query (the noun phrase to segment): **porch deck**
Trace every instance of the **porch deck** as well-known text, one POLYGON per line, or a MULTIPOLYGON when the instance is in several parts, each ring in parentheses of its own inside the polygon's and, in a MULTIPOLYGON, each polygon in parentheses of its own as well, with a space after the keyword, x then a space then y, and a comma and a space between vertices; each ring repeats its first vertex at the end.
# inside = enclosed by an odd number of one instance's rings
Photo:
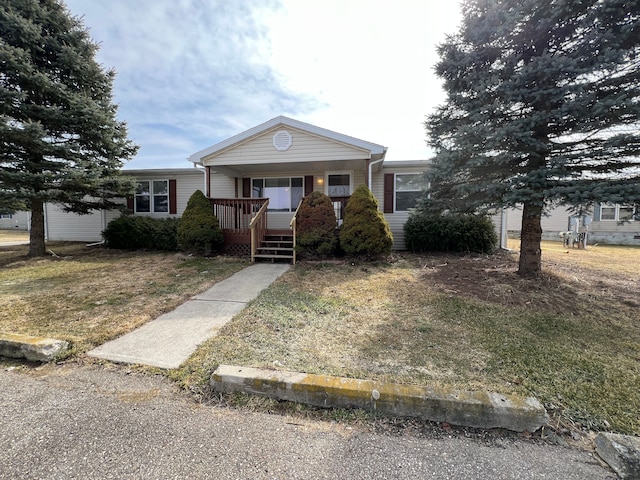
MULTIPOLYGON (((268 202, 268 198, 209 198, 214 214, 218 219, 224 240, 224 253, 231 255, 244 256, 250 256, 252 242, 250 225, 255 216, 264 206, 268 202)), ((258 228, 259 238, 255 239, 256 245, 262 241, 265 235, 292 235, 291 229, 269 228, 267 216, 269 212, 265 211, 263 221, 258 228)), ((344 216, 344 209, 349 197, 331 197, 337 218, 340 222, 344 216)), ((291 213, 292 218, 296 213, 291 213)))

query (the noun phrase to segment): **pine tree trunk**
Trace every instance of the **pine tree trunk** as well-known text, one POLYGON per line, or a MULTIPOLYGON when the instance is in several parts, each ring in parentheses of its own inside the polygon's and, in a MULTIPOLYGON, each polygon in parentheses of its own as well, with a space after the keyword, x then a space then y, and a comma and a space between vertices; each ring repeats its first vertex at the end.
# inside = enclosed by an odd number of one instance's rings
POLYGON ((44 222, 44 206, 42 201, 38 199, 33 199, 31 203, 31 220, 30 239, 29 256, 31 257, 46 256, 44 222))
POLYGON ((542 214, 542 207, 534 205, 525 201, 523 211, 521 233, 521 241, 518 274, 524 277, 538 277, 541 273, 541 250, 540 246, 542 234, 541 222, 542 214))

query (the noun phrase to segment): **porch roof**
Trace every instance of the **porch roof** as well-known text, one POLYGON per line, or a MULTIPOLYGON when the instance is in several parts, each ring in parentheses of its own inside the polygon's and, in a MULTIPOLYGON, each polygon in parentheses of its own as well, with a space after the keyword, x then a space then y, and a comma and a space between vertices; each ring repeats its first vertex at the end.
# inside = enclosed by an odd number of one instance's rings
MULTIPOLYGON (((278 116, 268 121, 191 155, 188 160, 196 164, 203 165, 206 158, 211 159, 222 153, 230 150, 278 127, 287 127, 351 147, 361 152, 359 160, 371 160, 376 161, 384 159, 387 150, 384 146, 352 137, 306 123, 283 116, 278 116)), ((270 170, 274 169, 274 164, 270 162, 270 170)), ((291 168, 291 165, 287 167, 283 165, 283 169, 291 168)), ((252 170, 260 167, 253 165, 252 170)), ((244 167, 248 167, 247 162, 244 167)), ((340 166, 344 168, 344 163, 340 166)))

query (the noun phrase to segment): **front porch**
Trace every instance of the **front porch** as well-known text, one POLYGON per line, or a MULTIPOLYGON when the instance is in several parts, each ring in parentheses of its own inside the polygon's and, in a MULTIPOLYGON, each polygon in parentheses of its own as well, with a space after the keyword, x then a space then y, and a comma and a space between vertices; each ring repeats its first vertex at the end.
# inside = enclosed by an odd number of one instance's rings
MULTIPOLYGON (((224 237, 224 253, 236 256, 249 256, 253 264, 257 259, 286 260, 295 264, 296 227, 294 219, 297 211, 293 212, 279 212, 269 211, 269 198, 209 198, 214 214, 217 218, 224 237), (278 216, 277 220, 270 223, 269 218, 269 214, 278 216), (283 219, 288 221, 283 229, 283 219)), ((349 196, 330 197, 333 203, 337 221, 339 226, 344 216, 344 210, 349 196)))

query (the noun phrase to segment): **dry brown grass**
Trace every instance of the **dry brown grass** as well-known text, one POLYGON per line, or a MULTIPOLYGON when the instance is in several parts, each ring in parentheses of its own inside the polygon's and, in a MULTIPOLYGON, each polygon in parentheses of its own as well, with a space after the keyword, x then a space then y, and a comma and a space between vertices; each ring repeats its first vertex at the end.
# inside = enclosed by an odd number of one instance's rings
POLYGON ((28 241, 29 239, 29 232, 22 230, 12 230, 0 229, 0 242, 7 242, 28 241))
MULTIPOLYGON (((640 389, 637 382, 640 377, 640 248, 599 245, 584 250, 564 249, 559 242, 543 242, 543 277, 531 281, 517 276, 517 252, 472 256, 444 255, 403 255, 379 264, 300 264, 291 269, 194 354, 184 367, 170 374, 190 389, 205 385, 217 364, 226 363, 407 383, 451 386, 537 396, 559 420, 582 428, 607 429, 640 435, 640 389)), ((167 311, 244 266, 240 261, 226 258, 190 259, 177 254, 112 251, 75 244, 48 245, 59 257, 27 259, 27 246, 0 248, 0 330, 70 339, 77 353, 122 334, 167 311)))
POLYGON ((0 319, 0 331, 66 339, 75 346, 71 353, 82 352, 123 334, 176 307, 191 297, 243 267, 240 261, 223 257, 208 259, 191 258, 176 253, 126 252, 95 247, 89 248, 81 244, 48 244, 47 248, 57 256, 31 259, 26 256, 28 246, 0 247, 0 311, 4 312, 0 319))
POLYGON ((536 396, 565 422, 573 422, 585 428, 610 428, 640 434, 640 391, 637 380, 640 375, 640 270, 628 267, 640 260, 639 248, 594 247, 586 251, 568 251, 555 242, 543 243, 544 276, 529 281, 518 277, 516 253, 472 256, 442 255, 407 255, 395 257, 392 263, 325 265, 299 264, 273 285, 196 353, 176 377, 189 386, 207 381, 213 369, 223 363, 407 383, 451 386, 464 389, 487 389, 501 392, 536 396))

